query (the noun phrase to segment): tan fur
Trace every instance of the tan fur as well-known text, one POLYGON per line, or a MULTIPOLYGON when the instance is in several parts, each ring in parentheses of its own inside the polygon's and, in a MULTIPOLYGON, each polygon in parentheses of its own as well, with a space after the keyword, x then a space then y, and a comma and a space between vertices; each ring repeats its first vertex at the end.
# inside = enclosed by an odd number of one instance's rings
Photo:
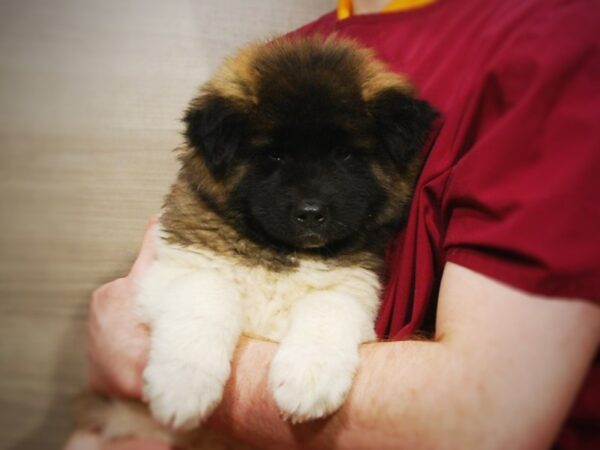
POLYGON ((373 174, 387 195, 387 201, 385 207, 376 219, 377 222, 384 223, 395 217, 399 216, 402 210, 411 200, 414 189, 415 182, 422 164, 422 160, 418 159, 414 161, 401 173, 394 171, 387 171, 377 164, 373 164, 371 168, 373 174))
POLYGON ((375 59, 374 52, 369 49, 361 48, 357 50, 362 57, 362 60, 360 65, 362 78, 363 78, 362 87, 363 98, 367 101, 372 99, 379 93, 387 89, 397 89, 411 95, 414 90, 407 78, 399 74, 392 72, 381 62, 375 59))
MULTIPOLYGON (((224 181, 217 181, 210 173, 203 161, 195 156, 194 150, 184 146, 180 151, 182 169, 178 180, 173 186, 166 200, 164 213, 161 220, 169 243, 209 249, 236 259, 238 264, 253 265, 258 264, 276 271, 289 270, 298 266, 299 259, 311 259, 310 255, 283 255, 262 247, 242 237, 221 217, 213 212, 202 198, 209 198, 219 207, 224 208, 229 195, 243 175, 243 168, 234 174, 230 174, 224 181)), ((298 42, 287 38, 279 38, 267 44, 260 42, 247 46, 232 57, 227 59, 216 72, 212 80, 202 87, 198 96, 191 103, 191 107, 201 107, 205 94, 212 93, 227 98, 249 108, 258 102, 256 88, 258 75, 254 69, 256 60, 276 54, 298 53, 298 42)), ((340 40, 334 36, 326 38, 316 36, 302 40, 307 56, 314 47, 341 52, 353 61, 353 66, 359 75, 363 99, 369 100, 385 89, 396 88, 408 93, 412 92, 412 87, 405 77, 392 72, 376 59, 373 51, 362 47, 347 39, 340 40)), ((389 197, 388 206, 378 219, 387 220, 397 214, 399 209, 410 200, 410 194, 420 163, 414 163, 402 174, 390 174, 374 165, 372 171, 389 197)), ((367 252, 339 256, 335 264, 342 266, 357 265, 380 272, 382 265, 381 258, 367 252)))
POLYGON ((167 197, 161 221, 165 234, 165 241, 171 244, 186 247, 192 249, 208 249, 218 254, 233 260, 238 264, 249 265, 260 265, 275 271, 283 271, 291 269, 298 265, 297 259, 292 257, 277 253, 240 236, 238 232, 220 216, 207 207, 206 203, 197 195, 186 181, 180 179, 173 186, 167 197))

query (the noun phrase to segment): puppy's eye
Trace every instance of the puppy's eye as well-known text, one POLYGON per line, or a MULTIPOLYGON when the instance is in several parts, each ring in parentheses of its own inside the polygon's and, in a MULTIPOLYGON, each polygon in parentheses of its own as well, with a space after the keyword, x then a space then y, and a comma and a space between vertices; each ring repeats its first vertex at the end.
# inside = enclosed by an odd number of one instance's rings
POLYGON ((336 159, 340 161, 350 161, 354 156, 354 152, 350 149, 339 147, 334 150, 334 154, 336 159))
POLYGON ((267 152, 267 156, 269 160, 276 162, 281 162, 283 161, 283 157, 281 153, 275 150, 270 150, 267 152))
POLYGON ((284 161, 284 156, 282 152, 278 149, 274 148, 264 148, 260 150, 259 155, 260 157, 270 161, 280 163, 284 161))

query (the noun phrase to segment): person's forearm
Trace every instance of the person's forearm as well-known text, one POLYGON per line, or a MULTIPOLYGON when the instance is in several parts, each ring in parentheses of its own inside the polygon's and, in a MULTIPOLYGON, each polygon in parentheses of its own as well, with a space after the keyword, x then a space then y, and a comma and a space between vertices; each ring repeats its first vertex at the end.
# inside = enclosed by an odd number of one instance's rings
POLYGON ((544 356, 531 354, 524 361, 512 356, 519 351, 514 347, 506 353, 492 351, 494 343, 483 338, 478 350, 467 351, 444 338, 440 342, 422 341, 404 341, 366 344, 361 347, 361 365, 348 398, 340 410, 329 418, 298 425, 291 425, 282 419, 267 387, 269 364, 277 348, 276 344, 248 339, 240 344, 234 361, 233 376, 227 386, 223 402, 212 419, 211 425, 239 439, 264 449, 447 449, 466 448, 489 449, 543 449, 549 447, 581 382, 593 350, 593 338, 581 352, 588 355, 577 360, 578 367, 571 367, 574 377, 556 367, 543 374, 536 372, 536 364, 543 365, 544 356), (555 380, 566 380, 561 387, 555 380), (561 388, 552 391, 553 385, 561 388))
POLYGON ((234 436, 265 449, 317 449, 403 448, 410 449, 548 449, 567 414, 595 354, 600 338, 600 309, 590 302, 567 299, 548 299, 519 291, 459 266, 448 264, 444 271, 437 314, 437 341, 406 341, 366 344, 361 347, 361 364, 349 396, 340 410, 329 418, 293 427, 281 419, 267 386, 269 364, 277 348, 276 344, 252 340, 243 340, 235 356, 232 379, 227 385, 223 403, 213 418, 213 424, 234 436))
MULTIPOLYGON (((231 376, 222 403, 209 424, 263 448, 333 448, 486 449, 543 449, 549 447, 568 411, 600 344, 600 309, 593 301, 542 297, 520 291, 452 263, 446 263, 437 308, 437 342, 411 341, 367 344, 361 347, 361 366, 345 405, 330 418, 293 427, 281 419, 267 385, 270 362, 278 348, 277 344, 249 339, 242 340, 235 355, 231 376)), ((139 396, 142 390, 142 372, 150 345, 148 331, 134 314, 132 294, 139 278, 153 261, 152 232, 149 227, 142 249, 130 274, 97 290, 91 303, 88 336, 92 386, 101 392, 139 396)))
POLYGON ((276 345, 259 341, 247 340, 241 344, 237 353, 233 378, 227 386, 224 401, 213 420, 214 425, 243 440, 265 448, 398 448, 399 443, 405 448, 426 448, 447 438, 454 442, 462 431, 457 426, 470 427, 474 424, 456 419, 456 415, 476 407, 479 401, 477 389, 472 390, 463 385, 461 367, 444 346, 436 342, 412 341, 366 344, 361 347, 361 366, 349 397, 343 407, 330 418, 297 426, 293 426, 282 420, 267 388, 268 364, 275 352, 276 345), (256 360, 265 361, 260 371, 256 370, 256 360))

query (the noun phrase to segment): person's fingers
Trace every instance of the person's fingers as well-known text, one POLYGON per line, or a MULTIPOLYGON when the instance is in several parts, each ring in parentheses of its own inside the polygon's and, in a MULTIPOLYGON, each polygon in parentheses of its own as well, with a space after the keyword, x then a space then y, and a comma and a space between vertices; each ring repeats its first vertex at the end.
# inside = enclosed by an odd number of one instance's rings
POLYGON ((88 431, 78 430, 70 436, 63 450, 101 450, 102 442, 100 437, 98 434, 88 431))
POLYGON ((158 441, 142 438, 133 438, 131 439, 117 440, 110 442, 108 442, 102 446, 102 450, 173 450, 173 447, 165 443, 158 441))
POLYGON ((79 430, 71 435, 63 450, 170 450, 174 448, 169 445, 158 441, 142 438, 121 439, 110 441, 103 440, 99 434, 88 431, 79 430))
POLYGON ((146 229, 139 253, 133 265, 129 274, 129 277, 135 280, 139 280, 145 271, 155 259, 154 237, 159 218, 158 215, 151 217, 146 229))

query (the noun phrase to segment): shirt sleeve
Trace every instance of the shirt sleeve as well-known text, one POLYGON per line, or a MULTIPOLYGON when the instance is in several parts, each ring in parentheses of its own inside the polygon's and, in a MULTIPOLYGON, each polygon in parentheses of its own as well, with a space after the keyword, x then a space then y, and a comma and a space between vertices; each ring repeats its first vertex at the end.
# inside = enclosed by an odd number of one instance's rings
POLYGON ((463 152, 453 168, 445 191, 443 209, 446 231, 444 250, 446 259, 526 291, 547 296, 573 297, 594 300, 600 299, 600 94, 599 21, 596 15, 575 7, 556 17, 541 17, 498 52, 492 60, 480 86, 475 86, 468 129, 464 130, 463 152))

